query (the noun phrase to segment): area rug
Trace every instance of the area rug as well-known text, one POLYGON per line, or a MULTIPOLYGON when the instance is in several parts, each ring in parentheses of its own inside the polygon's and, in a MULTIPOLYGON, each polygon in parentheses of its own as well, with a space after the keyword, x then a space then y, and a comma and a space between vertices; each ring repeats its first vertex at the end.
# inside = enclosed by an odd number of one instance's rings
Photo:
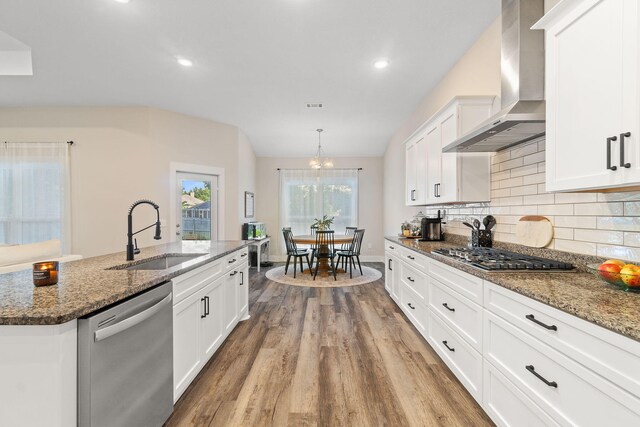
POLYGON ((337 274, 337 282, 332 275, 322 278, 319 273, 314 282, 313 277, 306 269, 304 273, 297 272, 295 280, 293 276, 293 267, 291 264, 287 275, 284 274, 285 266, 275 267, 266 272, 266 277, 271 280, 279 283, 296 286, 311 287, 341 287, 361 285, 375 281, 382 277, 382 273, 373 268, 362 266, 363 275, 360 275, 359 269, 354 269, 353 274, 353 278, 349 279, 349 273, 341 273, 337 274))

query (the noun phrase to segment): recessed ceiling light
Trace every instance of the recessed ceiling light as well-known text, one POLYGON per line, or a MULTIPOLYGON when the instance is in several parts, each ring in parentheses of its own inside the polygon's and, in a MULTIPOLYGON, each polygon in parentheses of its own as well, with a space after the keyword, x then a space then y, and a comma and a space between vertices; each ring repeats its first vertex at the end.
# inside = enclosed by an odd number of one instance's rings
POLYGON ((191 67, 193 64, 191 60, 184 58, 177 58, 177 62, 181 65, 185 67, 191 67))
POLYGON ((386 68, 389 64, 390 63, 388 59, 384 58, 383 58, 376 60, 373 64, 373 65, 375 68, 380 69, 386 68))
POLYGON ((130 2, 130 0, 113 0, 119 3, 125 4, 130 2))

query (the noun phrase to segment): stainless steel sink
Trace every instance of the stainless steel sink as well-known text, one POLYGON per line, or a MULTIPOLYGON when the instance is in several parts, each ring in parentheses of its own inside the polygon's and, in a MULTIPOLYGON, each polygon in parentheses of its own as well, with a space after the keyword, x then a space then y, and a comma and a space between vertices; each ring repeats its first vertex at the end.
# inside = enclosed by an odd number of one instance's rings
POLYGON ((136 270, 164 270, 178 265, 199 257, 206 255, 206 254, 199 253, 197 254, 166 254, 161 257, 148 260, 134 265, 116 267, 113 269, 136 270))

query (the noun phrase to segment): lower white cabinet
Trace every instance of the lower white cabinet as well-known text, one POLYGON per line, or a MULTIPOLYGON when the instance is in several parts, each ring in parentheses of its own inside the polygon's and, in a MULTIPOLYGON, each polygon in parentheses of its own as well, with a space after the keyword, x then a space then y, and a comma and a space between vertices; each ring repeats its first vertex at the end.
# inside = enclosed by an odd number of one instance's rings
POLYGON ((409 286, 404 282, 401 282, 399 286, 400 298, 400 306, 413 325, 417 328, 422 335, 426 335, 427 326, 428 320, 427 309, 422 297, 415 292, 414 289, 409 286))
MULTIPOLYGON (((174 403, 180 397, 239 321, 248 318, 248 265, 246 258, 240 257, 242 250, 225 258, 221 264, 226 268, 213 268, 208 264, 174 279, 174 286, 183 290, 173 308, 174 364, 174 403)), ((214 260, 211 264, 218 263, 214 260)))

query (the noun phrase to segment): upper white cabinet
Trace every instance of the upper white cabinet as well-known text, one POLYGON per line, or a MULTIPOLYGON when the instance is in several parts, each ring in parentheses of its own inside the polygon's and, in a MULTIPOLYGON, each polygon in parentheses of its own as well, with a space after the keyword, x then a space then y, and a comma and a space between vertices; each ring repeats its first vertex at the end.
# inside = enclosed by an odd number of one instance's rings
POLYGON ((425 158, 426 158, 425 141, 424 136, 419 137, 410 141, 405 144, 406 180, 406 205, 410 206, 417 205, 424 205, 426 201, 426 188, 427 182, 425 158))
POLYGON ((547 110, 546 139, 546 191, 573 191, 637 186, 640 182, 640 96, 638 82, 640 78, 638 63, 640 45, 638 29, 640 18, 637 0, 564 0, 540 20, 533 28, 546 30, 546 106, 547 110))
POLYGON ((465 96, 456 97, 418 129, 406 144, 407 205, 417 205, 488 201, 490 197, 490 153, 442 153, 442 148, 471 130, 492 115, 495 96, 465 96))

